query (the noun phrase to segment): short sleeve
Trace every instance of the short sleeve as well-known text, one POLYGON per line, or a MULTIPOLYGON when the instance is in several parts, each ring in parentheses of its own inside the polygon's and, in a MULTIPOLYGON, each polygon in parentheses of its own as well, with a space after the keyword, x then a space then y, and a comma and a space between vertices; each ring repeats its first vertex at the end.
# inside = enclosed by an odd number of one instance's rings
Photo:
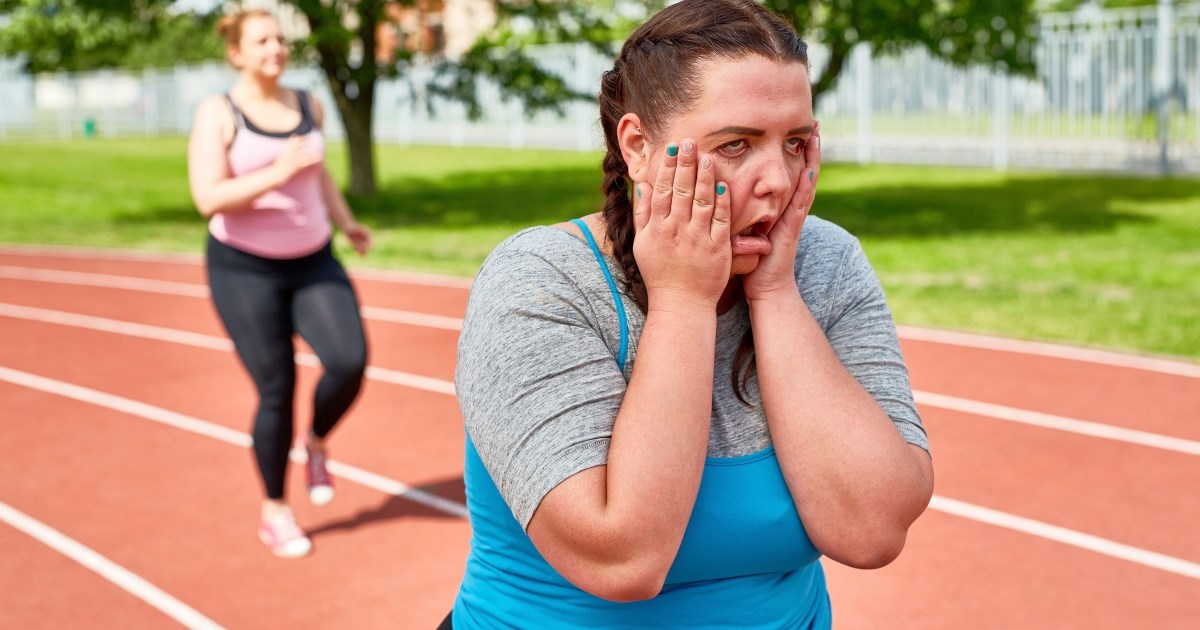
MULTIPOLYGON (((587 289, 580 288, 558 264, 527 250, 494 252, 474 281, 458 347, 456 389, 468 434, 490 476, 518 522, 525 528, 544 496, 560 482, 585 469, 606 464, 612 428, 626 389, 626 381, 601 333, 587 289)), ((599 268, 594 269, 597 280, 603 282, 599 268)))
POLYGON ((829 322, 826 332, 829 342, 845 367, 884 410, 907 442, 929 451, 928 439, 916 408, 907 368, 902 355, 894 322, 882 287, 859 242, 852 239, 842 258, 825 321, 829 322))

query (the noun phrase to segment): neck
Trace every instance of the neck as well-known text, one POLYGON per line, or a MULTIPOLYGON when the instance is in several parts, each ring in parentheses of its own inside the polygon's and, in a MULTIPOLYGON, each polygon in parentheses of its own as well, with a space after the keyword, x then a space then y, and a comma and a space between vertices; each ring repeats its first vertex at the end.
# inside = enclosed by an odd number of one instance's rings
POLYGON ((743 297, 741 275, 731 278, 718 301, 717 308, 717 312, 719 315, 727 312, 735 306, 743 297))
POLYGON ((278 100, 278 81, 273 78, 267 78, 243 73, 234 88, 243 100, 255 100, 259 101, 278 100))

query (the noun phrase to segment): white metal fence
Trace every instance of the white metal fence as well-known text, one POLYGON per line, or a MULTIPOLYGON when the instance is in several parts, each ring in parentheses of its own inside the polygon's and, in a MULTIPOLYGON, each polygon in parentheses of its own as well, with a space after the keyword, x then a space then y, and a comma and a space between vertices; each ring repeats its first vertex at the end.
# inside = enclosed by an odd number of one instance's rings
MULTIPOLYGON (((865 48, 857 49, 836 87, 817 103, 827 157, 838 160, 993 166, 999 168, 1048 168, 1200 174, 1200 126, 1196 109, 1200 99, 1200 1, 1145 9, 1099 11, 1044 17, 1036 78, 1009 77, 986 69, 953 67, 916 48, 898 57, 873 58, 865 48)), ((208 94, 229 89, 236 77, 226 66, 214 64, 136 73, 106 71, 78 74, 22 75, 10 64, 0 66, 0 140, 184 134, 189 130, 196 105, 208 94)), ((480 85, 486 117, 469 122, 461 105, 435 102, 431 117, 421 86, 431 70, 421 67, 405 81, 385 81, 377 86, 375 139, 384 143, 593 149, 602 146, 594 103, 568 103, 563 117, 546 112, 527 119, 519 103, 502 101, 494 85, 480 85)), ((537 50, 543 65, 566 76, 575 88, 593 92, 611 61, 583 46, 537 50)), ((325 81, 316 68, 297 68, 289 72, 288 84, 312 90, 334 112, 325 81)), ((824 65, 824 50, 811 47, 814 73, 824 65)), ((334 115, 327 130, 335 138, 343 133, 334 115)))

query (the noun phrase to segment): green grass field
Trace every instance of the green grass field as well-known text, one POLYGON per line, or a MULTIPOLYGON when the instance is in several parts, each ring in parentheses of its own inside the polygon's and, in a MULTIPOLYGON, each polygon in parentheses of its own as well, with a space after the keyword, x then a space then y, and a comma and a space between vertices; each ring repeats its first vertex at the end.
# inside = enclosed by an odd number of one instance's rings
MULTIPOLYGON (((997 172, 939 167, 861 166, 826 164, 814 213, 839 223, 860 237, 881 278, 898 322, 1200 359, 1200 185, 1197 181, 997 172)), ((599 203, 599 155, 586 153, 381 146, 377 150, 381 192, 375 199, 350 201, 361 219, 375 230, 376 248, 367 259, 359 259, 342 244, 338 247, 347 264, 471 275, 493 246, 510 234, 528 225, 553 223, 594 211, 599 203)), ((187 189, 184 139, 0 144, 0 241, 200 252, 206 225, 192 207, 187 189)), ((345 171, 344 153, 336 146, 330 157, 331 170, 340 181, 345 171)))

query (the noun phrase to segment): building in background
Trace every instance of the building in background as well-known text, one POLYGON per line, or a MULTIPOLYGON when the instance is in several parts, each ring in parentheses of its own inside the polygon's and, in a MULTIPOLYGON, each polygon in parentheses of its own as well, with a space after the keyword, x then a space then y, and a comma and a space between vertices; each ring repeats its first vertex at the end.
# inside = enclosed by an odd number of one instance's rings
MULTIPOLYGON (((384 10, 385 20, 378 26, 376 60, 385 64, 395 59, 400 49, 431 56, 457 57, 470 47, 480 35, 496 23, 496 14, 492 0, 415 0, 410 7, 400 2, 388 2, 384 10)), ((307 36, 309 32, 305 16, 289 3, 278 0, 244 0, 239 2, 225 2, 225 10, 259 8, 270 11, 278 17, 285 35, 291 40, 307 36)))

